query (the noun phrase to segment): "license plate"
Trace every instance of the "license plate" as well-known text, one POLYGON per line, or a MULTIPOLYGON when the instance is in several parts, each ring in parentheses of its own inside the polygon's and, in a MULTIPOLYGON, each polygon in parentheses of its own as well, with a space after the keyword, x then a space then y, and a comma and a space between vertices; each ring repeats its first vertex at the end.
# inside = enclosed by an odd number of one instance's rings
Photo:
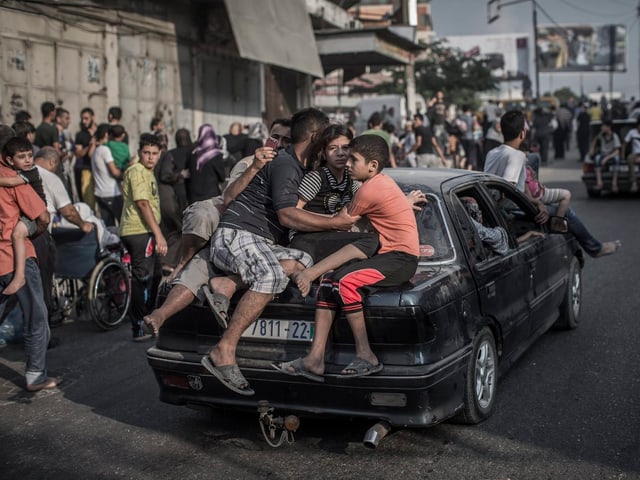
POLYGON ((259 318, 241 335, 245 338, 251 338, 271 340, 280 340, 304 342, 309 342, 313 339, 314 331, 314 323, 309 321, 293 320, 280 320, 259 318))

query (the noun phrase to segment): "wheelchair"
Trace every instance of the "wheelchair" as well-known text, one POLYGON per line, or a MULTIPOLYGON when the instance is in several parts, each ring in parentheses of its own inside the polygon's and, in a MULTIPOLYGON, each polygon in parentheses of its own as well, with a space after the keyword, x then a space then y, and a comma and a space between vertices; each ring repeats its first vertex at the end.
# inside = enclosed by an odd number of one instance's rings
POLYGON ((54 317, 59 315, 61 321, 87 313, 99 328, 106 331, 117 328, 126 318, 131 298, 130 256, 121 242, 100 249, 95 229, 86 234, 79 229, 67 228, 53 228, 52 234, 56 247, 56 261, 54 271, 52 299, 54 310, 54 317))

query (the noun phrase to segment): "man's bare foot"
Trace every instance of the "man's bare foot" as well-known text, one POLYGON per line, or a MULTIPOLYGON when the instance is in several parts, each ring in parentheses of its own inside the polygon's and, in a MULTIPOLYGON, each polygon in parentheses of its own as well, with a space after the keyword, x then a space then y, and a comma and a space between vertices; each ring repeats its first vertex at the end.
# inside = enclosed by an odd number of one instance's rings
POLYGON ((622 243, 618 240, 613 240, 615 241, 604 242, 600 251, 593 256, 596 258, 613 254, 615 254, 620 247, 621 249, 622 243))
POLYGON ((314 279, 312 275, 308 273, 309 269, 304 270, 292 273, 290 277, 292 281, 296 284, 300 291, 302 296, 305 297, 310 294, 311 286, 312 282, 314 279))
POLYGON ((18 292, 25 284, 25 277, 21 277, 19 278, 14 276, 14 277, 4 290, 3 289, 2 294, 7 295, 12 295, 18 292))
POLYGON ((155 311, 143 317, 143 322, 149 331, 151 333, 155 336, 157 336, 160 328, 166 319, 160 315, 158 315, 155 311))

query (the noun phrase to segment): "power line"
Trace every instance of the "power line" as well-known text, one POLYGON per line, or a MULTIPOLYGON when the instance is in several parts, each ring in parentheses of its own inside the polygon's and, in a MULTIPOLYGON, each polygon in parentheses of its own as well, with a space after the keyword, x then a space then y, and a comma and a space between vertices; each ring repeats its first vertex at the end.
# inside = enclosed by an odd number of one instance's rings
MULTIPOLYGON (((620 18, 629 16, 630 12, 628 11, 624 13, 620 12, 615 14, 598 12, 582 7, 584 6, 574 4, 567 0, 561 0, 559 1, 581 12, 589 15, 601 17, 616 18, 620 18)), ((634 10, 631 14, 635 14, 634 10)))
POLYGON ((541 12, 551 23, 566 33, 566 29, 561 25, 556 22, 546 11, 540 4, 539 2, 535 2, 535 8, 541 12))

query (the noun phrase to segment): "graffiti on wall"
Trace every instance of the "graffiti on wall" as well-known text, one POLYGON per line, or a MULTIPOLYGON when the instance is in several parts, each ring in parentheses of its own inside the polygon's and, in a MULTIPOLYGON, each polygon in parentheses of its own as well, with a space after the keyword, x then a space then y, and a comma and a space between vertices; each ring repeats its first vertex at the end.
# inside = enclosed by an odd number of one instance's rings
POLYGON ((22 71, 26 71, 26 56, 24 50, 10 50, 9 55, 9 64, 13 66, 17 70, 22 71))
POLYGON ((87 79, 89 83, 100 83, 100 62, 99 58, 89 55, 87 61, 87 79))

